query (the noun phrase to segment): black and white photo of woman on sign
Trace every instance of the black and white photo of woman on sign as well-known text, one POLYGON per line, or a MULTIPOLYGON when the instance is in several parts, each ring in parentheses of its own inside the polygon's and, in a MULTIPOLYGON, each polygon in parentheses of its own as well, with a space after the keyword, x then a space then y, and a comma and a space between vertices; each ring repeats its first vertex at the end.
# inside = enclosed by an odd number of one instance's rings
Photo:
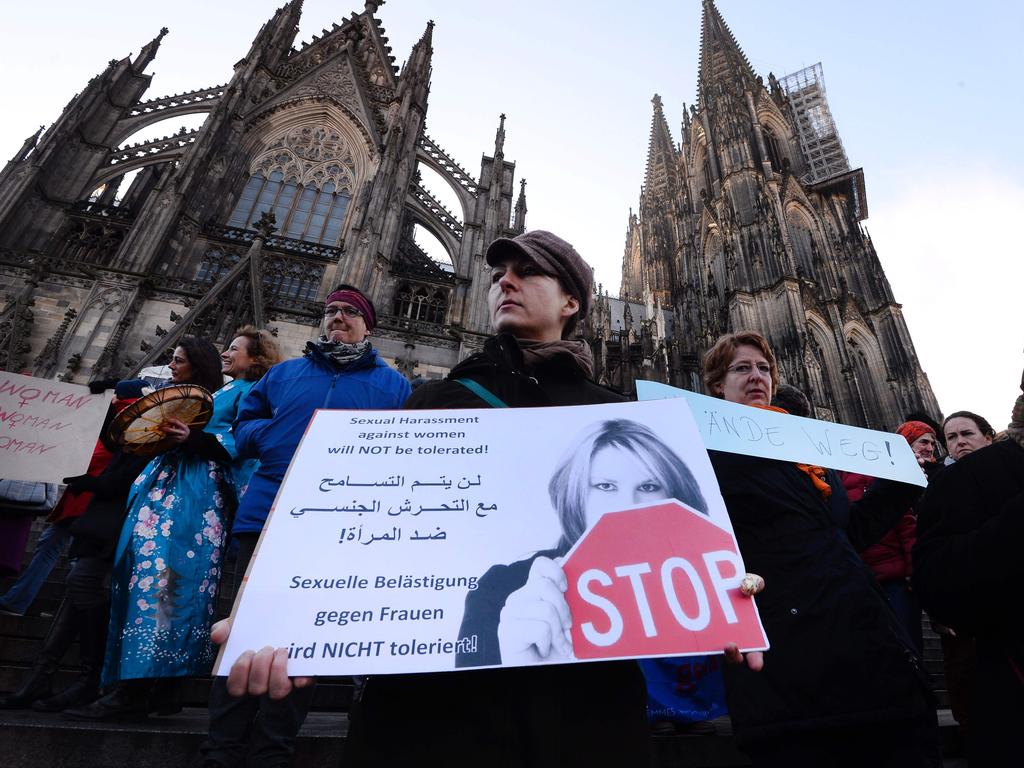
POLYGON ((709 512, 699 484, 685 462, 648 427, 631 419, 606 419, 588 426, 570 443, 547 485, 551 506, 559 522, 562 534, 555 545, 511 564, 494 566, 480 579, 476 590, 468 594, 459 637, 477 636, 477 651, 457 654, 456 663, 458 667, 532 664, 545 661, 564 661, 573 659, 570 631, 572 616, 564 594, 568 584, 560 562, 581 536, 605 513, 632 509, 656 500, 675 499, 705 515, 709 512))
POLYGON ((281 488, 235 615, 235 625, 220 665, 225 670, 250 637, 288 650, 290 675, 383 674, 721 652, 722 638, 750 649, 767 647, 753 601, 739 595, 744 569, 711 466, 687 404, 676 399, 560 408, 356 412, 320 411, 313 419, 281 488))

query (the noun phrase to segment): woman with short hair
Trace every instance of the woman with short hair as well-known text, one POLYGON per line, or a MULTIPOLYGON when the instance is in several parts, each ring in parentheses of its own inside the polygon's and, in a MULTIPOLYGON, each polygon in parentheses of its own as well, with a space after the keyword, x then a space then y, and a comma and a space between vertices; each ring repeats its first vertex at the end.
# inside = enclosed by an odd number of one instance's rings
MULTIPOLYGON (((768 586, 758 599, 758 609, 770 643, 762 671, 756 674, 742 666, 727 666, 725 671, 728 706, 739 746, 750 755, 755 766, 894 766, 940 766, 934 706, 920 661, 872 575, 856 553, 888 531, 920 493, 916 487, 879 479, 850 510, 836 473, 819 467, 746 455, 708 451, 747 568, 763 576, 768 586)), ((776 360, 767 339, 756 332, 745 331, 721 337, 703 359, 708 393, 734 403, 766 408, 778 383, 776 360)))

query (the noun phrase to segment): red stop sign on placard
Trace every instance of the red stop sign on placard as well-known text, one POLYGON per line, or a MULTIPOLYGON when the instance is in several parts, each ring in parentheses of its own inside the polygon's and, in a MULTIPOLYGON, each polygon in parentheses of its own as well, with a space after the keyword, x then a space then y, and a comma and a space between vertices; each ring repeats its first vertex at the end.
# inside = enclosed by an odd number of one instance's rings
POLYGON ((742 651, 766 649, 768 645, 753 599, 743 596, 738 588, 744 572, 734 535, 712 523, 706 516, 674 500, 643 508, 605 514, 568 555, 562 566, 569 581, 566 597, 573 617, 572 634, 575 657, 589 659, 720 653, 728 642, 736 643, 742 651))

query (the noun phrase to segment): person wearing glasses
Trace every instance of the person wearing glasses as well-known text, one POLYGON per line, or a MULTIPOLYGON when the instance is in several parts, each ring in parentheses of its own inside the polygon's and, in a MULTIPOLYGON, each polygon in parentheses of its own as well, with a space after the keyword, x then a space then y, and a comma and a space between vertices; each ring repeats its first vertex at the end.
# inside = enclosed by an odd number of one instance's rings
MULTIPOLYGON (((877 479, 857 503, 849 504, 837 472, 819 467, 746 455, 708 451, 747 569, 762 575, 768 587, 758 597, 758 610, 772 648, 764 654, 764 669, 756 674, 739 665, 725 667, 727 701, 737 743, 758 767, 878 766, 906 768, 941 765, 934 702, 918 655, 873 575, 856 553, 879 540, 921 495, 918 486, 877 479)), ((786 412, 769 405, 779 379, 775 356, 765 337, 751 330, 722 336, 704 357, 704 380, 709 394, 731 402, 786 412)))
MULTIPOLYGON (((235 581, 243 577, 279 487, 315 409, 398 409, 411 394, 408 380, 382 360, 368 339, 376 323, 374 304, 358 288, 342 284, 326 297, 319 339, 307 343, 303 356, 277 364, 253 387, 241 405, 233 430, 238 453, 261 461, 240 501, 231 533, 239 542, 235 581)), ((224 766, 247 765, 288 765, 296 738, 312 699, 312 688, 298 690, 282 700, 272 701, 266 697, 231 697, 227 692, 224 678, 216 678, 211 691, 209 736, 201 748, 205 765, 224 766)))

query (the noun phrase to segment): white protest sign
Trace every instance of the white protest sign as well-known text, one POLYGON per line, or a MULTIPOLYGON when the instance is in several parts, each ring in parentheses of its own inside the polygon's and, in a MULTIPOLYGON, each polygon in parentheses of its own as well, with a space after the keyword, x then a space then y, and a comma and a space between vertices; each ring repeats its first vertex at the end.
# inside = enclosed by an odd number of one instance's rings
POLYGON ((649 628, 648 604, 657 623, 658 646, 631 644, 628 648, 651 648, 650 657, 705 652, 696 641, 701 625, 672 617, 705 616, 714 631, 736 624, 735 640, 749 649, 766 647, 758 616, 737 590, 744 574, 729 520, 709 461, 684 400, 547 408, 404 411, 318 411, 311 421, 282 484, 235 607, 232 632, 217 664, 217 674, 224 675, 243 650, 268 646, 288 648, 290 675, 380 674, 575 661, 564 628, 555 628, 559 646, 541 649, 519 632, 528 621, 500 613, 513 592, 524 596, 531 567, 561 568, 554 560, 595 532, 593 563, 584 549, 571 558, 589 579, 597 567, 610 569, 608 588, 587 580, 578 589, 591 609, 598 603, 606 608, 584 619, 602 631, 608 616, 627 624, 621 643, 586 652, 587 659, 624 657, 632 637, 649 628), (597 521, 613 511, 620 530, 638 513, 635 537, 622 534, 622 562, 597 521), (642 528, 652 513, 680 527, 675 536, 645 537, 642 528), (686 533, 693 527, 713 551, 709 567, 686 533), (651 505, 671 497, 688 504, 651 512, 651 505), (669 551, 672 540, 686 543, 687 552, 669 551), (656 551, 643 550, 640 540, 653 541, 656 551), (641 561, 655 564, 645 577, 641 561))
POLYGON ((689 403, 706 449, 810 464, 923 486, 928 483, 907 441, 899 435, 852 426, 789 415, 730 402, 651 381, 637 381, 637 395, 642 402, 670 398, 683 398, 689 403))
POLYGON ((59 483, 63 477, 82 474, 86 471, 110 401, 110 395, 91 395, 87 387, 0 371, 0 478, 8 479, 59 483))

